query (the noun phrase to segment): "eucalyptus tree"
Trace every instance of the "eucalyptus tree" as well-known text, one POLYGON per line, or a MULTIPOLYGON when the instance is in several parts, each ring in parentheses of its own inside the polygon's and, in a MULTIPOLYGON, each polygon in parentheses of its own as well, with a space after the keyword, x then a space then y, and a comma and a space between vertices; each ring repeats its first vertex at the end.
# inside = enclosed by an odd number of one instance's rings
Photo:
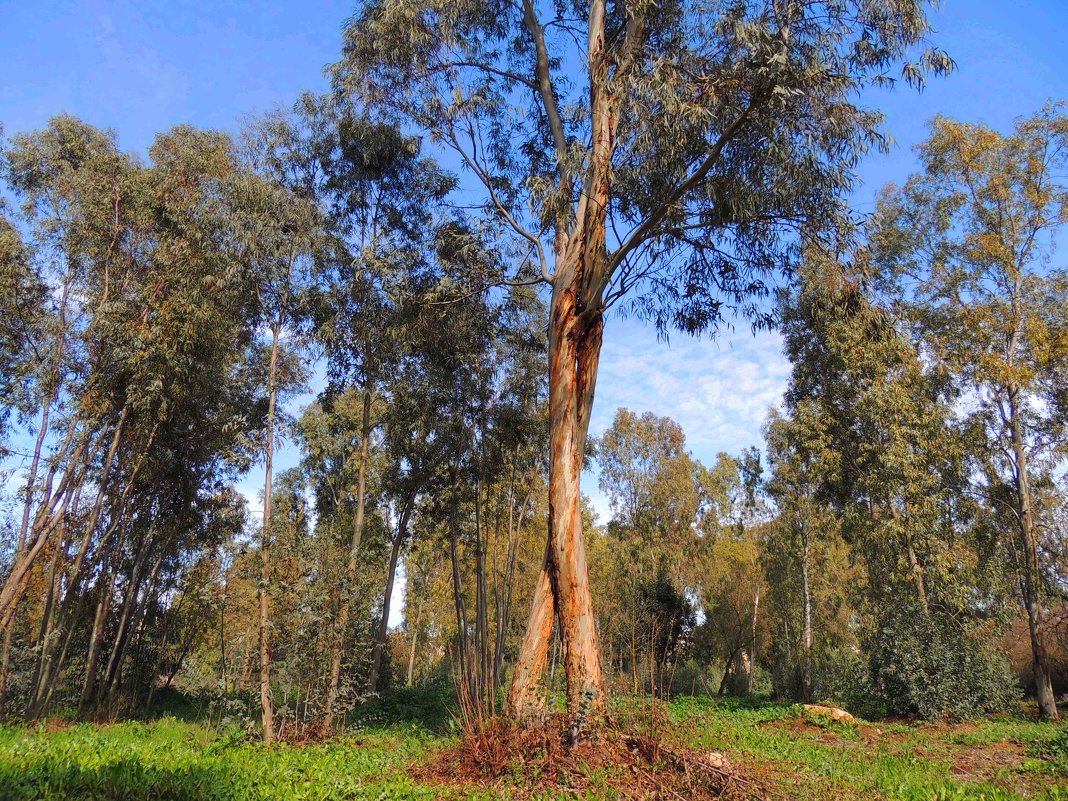
POLYGON ((310 287, 318 242, 322 236, 323 222, 316 198, 308 193, 305 183, 291 180, 291 156, 298 143, 288 126, 270 118, 247 130, 246 169, 238 173, 231 185, 236 213, 235 230, 244 264, 257 278, 256 289, 259 314, 270 335, 266 358, 267 407, 265 420, 263 514, 260 544, 259 631, 260 667, 260 693, 264 742, 271 742, 275 737, 270 673, 271 653, 269 610, 271 573, 270 549, 273 520, 273 457, 278 430, 279 395, 294 391, 304 384, 303 368, 294 349, 285 347, 284 336, 293 341, 301 324, 301 306, 310 287))
POLYGON ((1064 312, 1068 289, 1068 272, 1050 266, 1056 236, 1068 221, 1068 187, 1062 174, 1068 162, 1068 121, 1063 104, 1050 104, 1032 117, 1018 120, 1012 133, 1002 134, 982 124, 967 124, 940 117, 932 121, 930 138, 917 148, 922 169, 901 188, 890 187, 880 201, 872 240, 873 260, 883 276, 898 286, 898 297, 909 312, 925 353, 952 374, 962 394, 976 405, 971 419, 984 431, 993 468, 980 490, 994 500, 1000 485, 1011 489, 1010 516, 1017 533, 1012 546, 1018 567, 1021 601, 1028 617, 1036 690, 1043 717, 1058 717, 1051 684, 1045 616, 1049 586, 1043 563, 1042 526, 1034 493, 1034 484, 1062 463, 1066 438, 1065 399, 1068 395, 1064 365, 1068 347, 1068 322, 1064 312))
MULTIPOLYGON (((237 168, 229 138, 180 126, 155 140, 148 165, 118 151, 114 138, 71 117, 58 117, 44 130, 16 138, 5 154, 6 177, 21 201, 40 273, 57 305, 36 349, 43 357, 35 375, 34 401, 41 416, 26 492, 25 537, 3 590, 3 623, 9 624, 36 570, 45 588, 40 628, 35 638, 37 661, 27 709, 33 715, 47 708, 71 648, 83 610, 95 604, 82 705, 93 695, 92 684, 123 549, 136 533, 135 562, 142 566, 153 548, 146 593, 177 544, 154 528, 137 528, 162 494, 188 493, 219 479, 239 454, 245 398, 234 397, 232 378, 248 344, 250 311, 245 273, 235 266, 224 187, 237 168), (54 558, 44 572, 33 562, 47 546, 54 558), (183 460, 180 483, 168 460, 179 455, 183 460)), ((138 587, 130 585, 120 620, 120 634, 107 666, 107 681, 113 682, 122 663, 128 624, 142 614, 147 595, 131 605, 138 587)))
MULTIPOLYGON (((839 540, 838 518, 824 497, 828 477, 821 471, 827 467, 826 448, 832 447, 830 442, 820 442, 817 418, 822 412, 817 404, 802 401, 792 406, 790 418, 773 411, 764 432, 771 475, 767 484, 767 491, 775 503, 777 514, 770 526, 769 546, 765 555, 765 572, 775 572, 772 593, 780 603, 791 595, 789 591, 791 567, 797 569, 800 587, 800 625, 799 658, 797 662, 798 694, 803 701, 812 702, 814 677, 813 659, 817 639, 826 640, 826 632, 816 633, 815 628, 823 610, 816 609, 815 586, 831 577, 819 575, 820 561, 818 553, 831 551, 839 540), (776 565, 779 550, 785 552, 788 565, 776 565)), ((783 609, 785 619, 794 619, 793 609, 783 609)))
POLYGON ((822 540, 834 524, 826 519, 830 512, 866 575, 857 606, 871 677, 879 693, 897 710, 927 715, 958 714, 1002 708, 1008 696, 1002 663, 988 641, 997 632, 999 575, 1003 572, 1000 551, 985 530, 979 507, 968 490, 969 460, 977 450, 974 438, 955 421, 954 410, 961 397, 944 369, 926 359, 905 333, 900 316, 876 303, 869 252, 862 247, 851 259, 811 251, 803 267, 801 286, 782 300, 786 349, 794 366, 785 398, 786 420, 772 436, 777 497, 784 515, 812 514, 794 524, 810 528, 809 546, 822 540))
MULTIPOLYGON (((83 470, 85 453, 93 451, 94 439, 107 440, 101 429, 110 410, 102 411, 99 393, 94 392, 85 372, 72 369, 78 361, 88 361, 88 321, 97 302, 107 297, 95 267, 114 258, 120 232, 113 220, 115 204, 128 196, 132 165, 117 152, 114 139, 68 116, 54 119, 44 131, 16 137, 4 151, 4 177, 19 201, 30 239, 28 244, 39 265, 53 268, 40 278, 56 287, 60 299, 52 313, 55 323, 42 330, 35 346, 41 357, 31 398, 40 420, 26 488, 24 519, 19 548, 0 594, 0 622, 6 630, 23 595, 37 557, 60 529, 83 470), (52 457, 42 464, 46 446, 56 435, 61 432, 52 457), (37 475, 42 466, 46 471, 42 481, 37 475), (112 236, 92 236, 104 231, 112 236)), ((113 460, 107 460, 102 478, 105 482, 113 460)))
POLYGON ((316 331, 326 358, 328 385, 322 400, 329 407, 334 397, 353 389, 362 407, 358 428, 352 432, 357 443, 355 482, 343 491, 354 508, 347 554, 346 582, 337 611, 336 636, 330 648, 330 671, 325 724, 332 727, 341 678, 366 519, 368 476, 376 430, 381 422, 374 413, 385 408, 383 400, 387 384, 406 353, 405 331, 412 312, 413 285, 426 269, 428 248, 434 240, 435 208, 453 185, 452 179, 422 153, 419 140, 403 134, 396 126, 374 121, 352 105, 334 98, 304 95, 288 123, 296 157, 289 160, 304 178, 292 180, 311 187, 325 219, 329 238, 316 260, 321 278, 314 308, 316 331))
POLYGON ((694 569, 707 499, 703 479, 706 469, 687 452, 684 431, 675 421, 646 412, 640 416, 622 407, 616 413, 612 424, 595 445, 601 491, 607 495, 613 516, 606 525, 606 535, 615 543, 617 562, 613 593, 620 611, 613 620, 602 619, 601 633, 620 665, 628 664, 636 691, 642 666, 650 664, 650 691, 659 690, 657 677, 683 634, 689 611, 685 603, 664 603, 683 598, 686 592, 694 589, 698 578, 694 569))
MULTIPOLYGON (((891 82, 891 71, 926 39, 925 2, 773 0, 648 3, 412 0, 367 0, 346 27, 342 60, 333 68, 337 86, 365 100, 382 115, 413 125, 456 154, 481 192, 482 206, 510 242, 516 268, 510 282, 542 281, 551 286, 549 354, 551 442, 549 547, 508 705, 519 715, 531 704, 545 663, 554 616, 560 619, 570 712, 604 709, 603 679, 582 534, 580 479, 606 310, 625 298, 658 325, 696 332, 714 329, 731 308, 760 317, 759 297, 771 275, 795 260, 801 238, 844 217, 839 198, 852 185, 854 162, 870 145, 883 143, 878 114, 855 105, 861 87, 891 82)), ((946 71, 949 58, 930 48, 904 64, 904 77, 919 82, 925 70, 946 71)))

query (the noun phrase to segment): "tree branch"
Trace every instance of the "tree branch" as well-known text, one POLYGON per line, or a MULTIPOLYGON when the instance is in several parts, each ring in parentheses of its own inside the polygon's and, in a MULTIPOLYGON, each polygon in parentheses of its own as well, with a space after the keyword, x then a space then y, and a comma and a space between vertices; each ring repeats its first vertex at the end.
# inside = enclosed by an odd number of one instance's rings
POLYGON ((755 97, 732 123, 723 131, 702 163, 668 195, 658 208, 641 224, 636 228, 610 257, 610 273, 634 250, 654 235, 657 228, 673 207, 704 180, 720 158, 725 147, 741 129, 752 113, 759 100, 755 97))

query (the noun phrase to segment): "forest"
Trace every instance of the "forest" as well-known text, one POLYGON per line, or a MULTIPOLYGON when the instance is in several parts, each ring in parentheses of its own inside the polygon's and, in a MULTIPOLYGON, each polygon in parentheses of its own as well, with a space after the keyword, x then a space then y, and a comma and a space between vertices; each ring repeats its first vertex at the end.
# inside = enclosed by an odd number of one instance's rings
POLYGON ((0 799, 360 799, 364 798, 669 799, 1068 799, 1068 344, 1068 264, 1059 245, 1068 227, 1068 105, 1055 96, 1004 128, 943 114, 931 117, 913 163, 861 211, 852 202, 864 160, 895 147, 879 104, 890 92, 913 97, 960 68, 934 29, 927 0, 363 0, 344 23, 325 91, 307 91, 227 132, 183 123, 158 132, 145 154, 123 149, 119 132, 57 109, 45 125, 0 139, 0 799), (649 340, 735 340, 775 331, 790 368, 781 402, 760 410, 762 438, 701 462, 680 422, 644 408, 609 409, 610 426, 590 432, 602 349, 620 319, 640 321, 649 340))

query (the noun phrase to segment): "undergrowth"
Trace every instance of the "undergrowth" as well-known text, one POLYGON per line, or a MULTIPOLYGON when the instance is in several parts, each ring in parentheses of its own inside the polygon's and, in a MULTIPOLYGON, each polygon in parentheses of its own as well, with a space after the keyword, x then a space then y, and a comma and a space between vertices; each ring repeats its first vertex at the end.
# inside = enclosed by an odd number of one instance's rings
POLYGON ((669 704, 645 699, 615 699, 611 714, 617 725, 596 731, 576 749, 567 749, 564 719, 556 717, 556 731, 522 732, 492 720, 474 754, 454 729, 455 714, 442 693, 416 692, 383 696, 354 715, 347 735, 325 741, 262 746, 241 726, 195 716, 196 706, 167 705, 187 717, 101 725, 74 724, 64 717, 33 726, 0 726, 0 801, 348 801, 358 799, 515 799, 519 801, 562 801, 566 799, 711 798, 727 788, 737 797, 766 797, 770 801, 852 799, 930 801, 1068 801, 1068 728, 1018 713, 953 725, 859 720, 848 726, 805 718, 798 706, 758 699, 677 698, 669 704))

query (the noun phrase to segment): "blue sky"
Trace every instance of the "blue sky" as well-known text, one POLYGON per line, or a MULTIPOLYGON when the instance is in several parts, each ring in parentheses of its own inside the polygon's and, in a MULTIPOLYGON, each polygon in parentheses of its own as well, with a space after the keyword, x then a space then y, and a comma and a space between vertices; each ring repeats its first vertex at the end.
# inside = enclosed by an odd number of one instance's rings
MULTIPOLYGON (((56 112, 70 112, 98 126, 115 128, 125 149, 144 152, 156 133, 180 122, 233 131, 245 117, 291 101, 303 89, 326 89, 322 69, 339 55, 341 23, 352 12, 353 0, 308 0, 270 3, 142 0, 138 2, 0 0, 0 53, 5 72, 0 87, 0 120, 9 134, 39 128, 56 112)), ((1007 128, 1015 117, 1033 112, 1049 98, 1068 97, 1068 0, 947 0, 933 15, 937 43, 955 59, 959 69, 952 77, 932 81, 922 95, 905 88, 873 93, 866 99, 886 111, 888 128, 898 144, 889 156, 872 155, 860 168, 864 183, 853 198, 856 209, 868 212, 881 184, 905 179, 914 164, 911 148, 924 137, 926 121, 938 113, 1007 128)), ((710 463, 718 451, 733 452, 760 441, 760 429, 769 407, 779 402, 789 372, 777 336, 766 333, 753 337, 745 325, 712 341, 674 337, 669 345, 658 341, 651 330, 631 320, 611 319, 607 327, 592 430, 599 434, 619 406, 671 416, 683 425, 695 456, 710 463)), ((599 511, 608 509, 591 475, 585 485, 599 511)), ((253 500, 263 478, 254 471, 241 485, 253 500)), ((291 447, 279 461, 290 465, 295 456, 291 447)))

